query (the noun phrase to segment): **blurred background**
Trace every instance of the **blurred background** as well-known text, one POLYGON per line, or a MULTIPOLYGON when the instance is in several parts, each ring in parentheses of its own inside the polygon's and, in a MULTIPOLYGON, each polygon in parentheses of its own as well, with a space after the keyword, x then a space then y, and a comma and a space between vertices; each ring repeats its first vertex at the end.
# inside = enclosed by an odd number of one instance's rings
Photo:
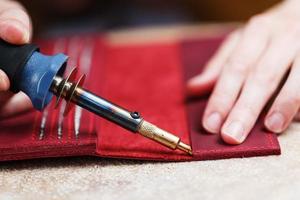
POLYGON ((162 0, 111 0, 107 1, 101 0, 55 0, 47 1, 33 0, 29 1, 23 0, 22 3, 28 10, 32 18, 34 26, 35 35, 42 34, 56 34, 62 32, 82 32, 117 29, 130 27, 149 26, 184 23, 218 22, 239 21, 245 21, 255 14, 259 13, 271 7, 281 1, 277 0, 162 0))

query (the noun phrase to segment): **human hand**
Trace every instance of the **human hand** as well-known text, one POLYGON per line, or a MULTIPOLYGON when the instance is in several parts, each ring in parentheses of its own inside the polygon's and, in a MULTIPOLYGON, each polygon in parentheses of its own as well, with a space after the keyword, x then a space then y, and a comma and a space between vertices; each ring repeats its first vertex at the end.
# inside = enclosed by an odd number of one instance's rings
MULTIPOLYGON (((23 7, 17 2, 9 0, 0 0, 0 38, 10 43, 15 44, 21 44, 28 43, 30 40, 32 32, 32 27, 30 18, 23 7)), ((8 117, 18 113, 23 112, 27 110, 32 107, 31 103, 28 97, 23 93, 14 94, 8 91, 10 84, 9 80, 7 76, 4 71, 0 70, 0 118, 8 117)))
POLYGON ((295 116, 299 116, 298 112, 300 105, 300 1, 294 0, 289 0, 278 5, 269 11, 253 17, 245 26, 229 35, 212 59, 207 64, 203 73, 189 80, 187 87, 190 94, 195 95, 200 95, 212 89, 213 90, 203 116, 202 122, 203 126, 208 132, 217 134, 220 133, 224 141, 230 144, 239 144, 243 142, 253 127, 263 109, 272 97, 276 93, 275 99, 265 118, 264 124, 267 129, 275 133, 279 133, 285 130, 291 122, 295 116), (290 69, 290 72, 281 89, 281 82, 290 69), (275 91, 280 89, 278 95, 275 91))

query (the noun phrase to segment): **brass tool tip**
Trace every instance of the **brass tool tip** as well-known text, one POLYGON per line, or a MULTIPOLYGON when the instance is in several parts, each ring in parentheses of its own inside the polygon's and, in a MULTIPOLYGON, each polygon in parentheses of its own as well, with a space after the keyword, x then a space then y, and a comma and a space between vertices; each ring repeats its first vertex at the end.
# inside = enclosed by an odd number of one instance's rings
POLYGON ((189 154, 190 155, 192 155, 192 151, 191 146, 188 145, 180 141, 178 145, 177 144, 177 148, 189 154))
POLYGON ((142 121, 138 131, 141 135, 157 142, 173 150, 178 149, 190 155, 192 155, 192 150, 190 146, 182 142, 181 142, 180 138, 164 130, 163 130, 156 126, 146 121, 142 121))

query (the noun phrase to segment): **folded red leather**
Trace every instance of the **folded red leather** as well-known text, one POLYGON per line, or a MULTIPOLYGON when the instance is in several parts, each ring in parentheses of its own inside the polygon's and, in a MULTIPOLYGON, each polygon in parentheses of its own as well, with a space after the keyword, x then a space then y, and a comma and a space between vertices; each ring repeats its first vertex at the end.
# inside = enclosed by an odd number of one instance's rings
POLYGON ((217 135, 207 134, 200 126, 201 117, 207 98, 185 104, 185 95, 184 81, 193 75, 200 72, 201 68, 213 53, 221 42, 222 38, 205 38, 187 41, 179 41, 172 43, 163 43, 121 46, 110 46, 101 36, 93 35, 92 36, 66 37, 44 40, 39 41, 42 51, 46 53, 64 52, 71 57, 68 66, 78 65, 81 73, 87 74, 87 80, 85 86, 95 93, 129 109, 140 111, 145 119, 181 137, 183 141, 192 145, 194 155, 192 157, 178 151, 173 151, 140 136, 129 132, 88 112, 77 107, 71 111, 67 117, 62 117, 61 107, 55 110, 52 104, 42 113, 34 111, 0 122, 0 160, 13 160, 46 157, 89 155, 135 159, 156 160, 172 160, 176 161, 216 159, 237 157, 271 155, 280 153, 280 148, 276 136, 265 131, 259 121, 247 140, 241 145, 235 146, 227 145, 221 141, 217 135), (74 137, 79 131, 79 138, 74 137), (62 138, 57 137, 61 134, 62 138))

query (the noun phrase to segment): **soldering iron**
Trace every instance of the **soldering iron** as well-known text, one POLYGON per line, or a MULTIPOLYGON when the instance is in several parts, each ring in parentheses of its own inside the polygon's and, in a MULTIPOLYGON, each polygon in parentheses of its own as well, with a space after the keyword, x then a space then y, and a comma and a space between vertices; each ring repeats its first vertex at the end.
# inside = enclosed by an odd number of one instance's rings
POLYGON ((73 103, 126 129, 134 133, 138 133, 145 137, 155 141, 174 150, 178 149, 192 155, 192 150, 190 146, 182 142, 180 138, 144 120, 138 112, 131 112, 107 100, 96 95, 82 87, 85 76, 83 75, 77 80, 75 80, 77 71, 75 67, 68 75, 64 77, 68 56, 61 53, 51 56, 40 53, 38 46, 33 44, 17 45, 9 44, 0 40, 0 67, 7 75, 10 81, 10 90, 15 93, 21 91, 25 93, 30 99, 34 108, 41 111, 49 104, 53 96, 56 95, 56 107, 58 106, 61 99, 63 99, 67 102, 64 114, 65 116, 70 110, 73 103))

